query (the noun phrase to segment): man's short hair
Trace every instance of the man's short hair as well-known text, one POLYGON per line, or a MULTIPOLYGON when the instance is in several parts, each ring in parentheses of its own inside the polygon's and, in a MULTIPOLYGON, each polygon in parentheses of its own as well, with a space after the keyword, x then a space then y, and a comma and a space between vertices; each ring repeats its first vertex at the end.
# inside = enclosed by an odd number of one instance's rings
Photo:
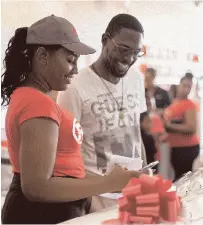
POLYGON ((114 16, 109 23, 107 27, 105 32, 111 34, 109 35, 113 36, 118 33, 119 33, 122 28, 125 28, 133 30, 140 33, 144 34, 144 30, 142 25, 141 24, 134 16, 127 14, 119 14, 115 16, 114 16))
POLYGON ((150 73, 155 79, 156 75, 156 70, 153 68, 147 68, 145 72, 146 73, 150 73))

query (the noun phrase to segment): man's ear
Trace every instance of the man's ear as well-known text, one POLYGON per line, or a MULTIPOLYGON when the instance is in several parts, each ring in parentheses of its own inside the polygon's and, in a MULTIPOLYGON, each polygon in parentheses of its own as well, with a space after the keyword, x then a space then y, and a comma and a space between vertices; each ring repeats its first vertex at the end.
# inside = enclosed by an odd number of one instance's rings
POLYGON ((102 36, 102 45, 106 45, 108 37, 108 36, 105 32, 102 36))

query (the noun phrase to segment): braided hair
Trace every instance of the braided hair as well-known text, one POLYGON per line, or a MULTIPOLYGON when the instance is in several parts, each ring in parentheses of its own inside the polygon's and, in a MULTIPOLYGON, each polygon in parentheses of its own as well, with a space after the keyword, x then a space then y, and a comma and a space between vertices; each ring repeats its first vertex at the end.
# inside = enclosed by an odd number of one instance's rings
MULTIPOLYGON (((15 32, 14 36, 11 38, 8 44, 7 48, 5 52, 5 57, 3 61, 4 67, 4 72, 1 76, 1 95, 2 101, 1 105, 7 106, 9 104, 11 96, 15 89, 22 86, 27 80, 30 72, 32 72, 32 62, 34 55, 35 51, 42 45, 32 44, 26 44, 26 42, 28 27, 21 27, 23 28, 18 28, 15 32)), ((45 45, 47 46, 42 46, 44 47, 48 50, 52 51, 56 50, 60 48, 60 46, 56 45, 45 45)))

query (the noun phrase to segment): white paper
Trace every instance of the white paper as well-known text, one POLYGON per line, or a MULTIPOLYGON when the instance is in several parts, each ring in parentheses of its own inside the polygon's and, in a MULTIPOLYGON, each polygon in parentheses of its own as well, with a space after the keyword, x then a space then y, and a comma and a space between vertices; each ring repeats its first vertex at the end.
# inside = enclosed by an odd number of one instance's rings
POLYGON ((143 160, 142 160, 139 158, 132 158, 116 155, 112 155, 110 158, 110 160, 107 167, 107 173, 110 173, 113 169, 115 165, 115 164, 119 165, 123 167, 125 167, 129 170, 140 170, 142 167, 143 160))
MULTIPOLYGON (((143 160, 142 160, 139 158, 132 158, 116 155, 112 155, 110 158, 110 160, 107 167, 107 172, 105 173, 109 174, 113 169, 115 165, 119 165, 123 167, 125 167, 129 170, 140 170, 142 167, 143 160)), ((114 199, 117 199, 123 196, 122 195, 121 193, 106 193, 104 194, 99 195, 106 198, 114 199)))

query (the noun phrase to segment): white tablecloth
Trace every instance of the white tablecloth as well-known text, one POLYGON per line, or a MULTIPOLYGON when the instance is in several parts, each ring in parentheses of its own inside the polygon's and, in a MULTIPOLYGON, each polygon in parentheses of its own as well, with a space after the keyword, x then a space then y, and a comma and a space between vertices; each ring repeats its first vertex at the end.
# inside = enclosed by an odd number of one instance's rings
MULTIPOLYGON (((115 206, 108 209, 98 212, 87 215, 67 221, 61 224, 76 225, 101 225, 102 222, 106 220, 118 218, 118 214, 117 207, 115 206)), ((190 220, 183 222, 177 222, 176 225, 203 225, 203 216, 201 219, 194 221, 190 221, 190 220)), ((202 201, 203 203, 203 198, 202 201)), ((203 210, 202 213, 203 215, 203 210)))
POLYGON ((61 224, 76 225, 90 225, 92 224, 97 225, 101 225, 101 221, 102 222, 105 220, 116 218, 117 218, 118 215, 117 208, 116 206, 109 208, 108 209, 97 212, 90 214, 77 218, 67 221, 61 224))
MULTIPOLYGON (((196 190, 197 191, 192 191, 192 189, 187 189, 190 190, 186 195, 182 194, 179 196, 182 196, 183 203, 184 207, 183 208, 184 217, 184 221, 180 221, 175 224, 178 225, 203 225, 203 196, 202 183, 197 183, 200 189, 196 190)), ((104 210, 77 218, 65 222, 62 224, 75 225, 101 225, 102 222, 106 220, 112 219, 116 219, 118 216, 118 211, 117 206, 115 206, 104 210)), ((194 181, 198 181, 200 180, 196 180, 194 181)), ((192 183, 192 178, 191 181, 192 183)), ((185 187, 187 186, 182 186, 185 187)))

